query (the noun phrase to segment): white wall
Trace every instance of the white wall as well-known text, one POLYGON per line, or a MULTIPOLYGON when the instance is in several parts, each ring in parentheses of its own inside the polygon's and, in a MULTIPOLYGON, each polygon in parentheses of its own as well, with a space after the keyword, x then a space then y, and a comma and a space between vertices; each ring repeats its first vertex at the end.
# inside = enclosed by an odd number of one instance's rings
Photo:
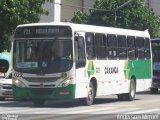
POLYGON ((46 15, 41 15, 39 23, 40 22, 52 22, 54 19, 54 13, 53 9, 54 11, 54 7, 53 3, 47 2, 42 6, 45 8, 45 9, 49 11, 49 15, 48 16, 46 15))
POLYGON ((157 16, 160 16, 160 0, 149 0, 148 2, 150 7, 154 9, 153 10, 157 16))
MULTIPOLYGON (((83 6, 88 8, 92 8, 96 0, 83 0, 83 6)), ((85 12, 88 12, 90 10, 88 9, 84 9, 85 12)))
MULTIPOLYGON (((61 21, 70 21, 73 16, 74 16, 74 12, 75 12, 82 9, 81 7, 82 7, 83 0, 61 0, 61 5, 62 3, 61 8, 61 21)), ((48 16, 46 15, 41 15, 40 20, 40 22, 52 22, 54 18, 54 7, 53 3, 47 2, 42 6, 49 11, 49 15, 48 16)))
MULTIPOLYGON (((93 7, 94 4, 96 0, 61 0, 62 5, 61 8, 61 21, 70 21, 74 14, 74 12, 79 11, 77 10, 82 10, 82 5, 84 7, 93 7)), ((43 7, 49 11, 49 15, 48 16, 44 15, 43 14, 40 18, 40 22, 52 22, 54 17, 53 11, 54 13, 54 7, 53 3, 46 2, 43 6, 43 7)), ((146 0, 151 8, 153 8, 154 11, 157 16, 160 16, 160 0, 146 0)), ((86 12, 88 12, 88 9, 83 9, 86 12)))
POLYGON ((79 11, 77 10, 82 10, 83 0, 62 0, 62 4, 61 8, 62 6, 61 13, 61 19, 62 17, 61 21, 70 21, 73 16, 74 16, 74 12, 79 11))

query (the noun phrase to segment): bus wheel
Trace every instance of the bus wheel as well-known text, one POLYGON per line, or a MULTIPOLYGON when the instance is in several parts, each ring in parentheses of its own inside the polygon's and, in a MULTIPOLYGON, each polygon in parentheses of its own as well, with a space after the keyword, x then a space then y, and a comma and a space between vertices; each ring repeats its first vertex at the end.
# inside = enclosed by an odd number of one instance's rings
POLYGON ((136 87, 135 81, 132 79, 131 78, 130 84, 130 88, 129 93, 120 94, 116 95, 118 96, 118 100, 123 101, 131 101, 135 99, 136 87))
POLYGON ((131 79, 130 84, 130 88, 129 93, 126 94, 126 100, 131 101, 133 101, 135 98, 136 88, 136 84, 134 79, 131 79))
POLYGON ((45 101, 46 100, 33 100, 34 105, 36 106, 40 106, 44 105, 45 101))
POLYGON ((95 90, 94 92, 94 87, 92 82, 90 82, 89 87, 88 93, 88 97, 84 98, 80 98, 79 101, 80 99, 80 103, 84 104, 82 105, 88 105, 86 106, 92 105, 94 100, 95 94, 94 95, 95 90))
POLYGON ((158 94, 158 88, 150 88, 151 93, 154 94, 158 94))

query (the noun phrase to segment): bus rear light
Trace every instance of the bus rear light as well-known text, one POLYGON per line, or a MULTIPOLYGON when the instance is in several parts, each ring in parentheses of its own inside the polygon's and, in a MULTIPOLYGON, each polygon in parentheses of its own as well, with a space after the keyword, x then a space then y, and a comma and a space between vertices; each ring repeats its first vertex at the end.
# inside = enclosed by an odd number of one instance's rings
POLYGON ((70 94, 70 92, 65 90, 66 91, 62 91, 58 93, 61 95, 66 95, 70 94))

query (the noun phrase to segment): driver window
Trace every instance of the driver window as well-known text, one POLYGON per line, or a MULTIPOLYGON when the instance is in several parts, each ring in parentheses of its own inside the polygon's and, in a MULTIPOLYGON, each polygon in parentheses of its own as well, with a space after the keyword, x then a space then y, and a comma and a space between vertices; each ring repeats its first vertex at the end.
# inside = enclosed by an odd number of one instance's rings
POLYGON ((86 62, 85 56, 85 52, 84 39, 83 37, 76 37, 75 40, 75 45, 76 49, 75 47, 75 52, 76 56, 75 54, 76 58, 76 66, 77 68, 82 67, 84 67, 86 62))

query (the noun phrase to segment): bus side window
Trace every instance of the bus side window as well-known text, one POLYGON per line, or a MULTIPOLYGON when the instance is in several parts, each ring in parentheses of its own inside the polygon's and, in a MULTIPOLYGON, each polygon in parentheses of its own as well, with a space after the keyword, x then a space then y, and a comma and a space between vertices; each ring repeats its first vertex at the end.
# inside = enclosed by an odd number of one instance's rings
POLYGON ((126 36, 119 35, 117 36, 118 44, 118 55, 117 55, 119 59, 126 59, 127 57, 127 43, 126 36))
POLYGON ((105 45, 106 38, 105 34, 101 34, 97 33, 96 35, 95 33, 96 47, 96 54, 98 59, 106 59, 106 52, 103 51, 107 51, 104 49, 106 48, 105 45))
POLYGON ((138 56, 135 56, 139 59, 144 59, 145 57, 144 44, 144 38, 140 37, 137 37, 136 40, 135 44, 136 42, 136 55, 138 56))
POLYGON ((127 38, 128 52, 128 58, 131 59, 135 59, 136 52, 135 49, 135 37, 132 36, 128 36, 127 38))
POLYGON ((116 59, 117 57, 117 42, 116 35, 109 35, 107 36, 108 44, 107 43, 108 51, 108 59, 116 59))
POLYGON ((86 63, 85 55, 85 51, 84 38, 82 37, 75 37, 75 49, 76 63, 76 68, 84 67, 86 63))
POLYGON ((150 59, 151 58, 150 49, 150 42, 149 38, 145 38, 145 57, 146 59, 150 59))
POLYGON ((87 59, 94 59, 96 57, 95 52, 95 47, 94 34, 92 33, 86 33, 85 35, 86 47, 87 59))

